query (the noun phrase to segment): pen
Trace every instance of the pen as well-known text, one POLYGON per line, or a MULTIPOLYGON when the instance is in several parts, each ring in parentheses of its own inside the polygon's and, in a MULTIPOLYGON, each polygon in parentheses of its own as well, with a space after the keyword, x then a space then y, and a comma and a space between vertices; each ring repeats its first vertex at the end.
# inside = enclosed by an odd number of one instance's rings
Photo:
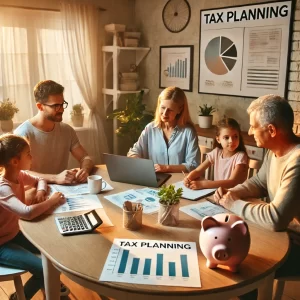
POLYGON ((186 182, 187 186, 189 186, 190 180, 187 178, 186 177, 186 175, 184 171, 182 171, 182 173, 186 179, 187 179, 187 184, 186 182))

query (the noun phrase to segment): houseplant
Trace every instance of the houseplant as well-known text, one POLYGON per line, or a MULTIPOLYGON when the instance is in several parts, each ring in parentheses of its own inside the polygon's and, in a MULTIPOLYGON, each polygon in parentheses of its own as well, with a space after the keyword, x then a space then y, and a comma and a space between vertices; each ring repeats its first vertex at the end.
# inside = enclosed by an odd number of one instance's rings
POLYGON ((209 128, 212 126, 212 122, 213 118, 212 113, 216 111, 216 108, 212 107, 214 106, 209 106, 206 104, 202 105, 204 106, 199 106, 199 115, 198 119, 199 125, 201 128, 209 128))
POLYGON ((122 137, 126 136, 130 138, 132 143, 135 143, 138 139, 142 131, 148 123, 153 120, 153 113, 146 110, 146 105, 142 103, 144 91, 143 90, 137 94, 128 94, 127 96, 125 109, 115 109, 112 113, 107 116, 107 119, 114 119, 116 118, 119 122, 119 126, 115 132, 118 136, 122 137))
POLYGON ((13 122, 12 120, 14 116, 14 114, 18 112, 20 110, 16 107, 15 103, 11 102, 9 99, 9 98, 2 101, 0 101, 0 114, 1 128, 3 132, 8 132, 12 131, 13 127, 13 122))
POLYGON ((170 185, 168 186, 164 185, 159 189, 158 194, 160 206, 158 214, 158 222, 163 225, 172 226, 177 226, 179 222, 179 206, 180 198, 182 195, 183 189, 179 188, 176 190, 174 185, 170 185))
POLYGON ((76 104, 74 105, 73 105, 71 113, 71 119, 74 127, 82 127, 83 125, 84 117, 83 113, 84 107, 80 104, 76 104))

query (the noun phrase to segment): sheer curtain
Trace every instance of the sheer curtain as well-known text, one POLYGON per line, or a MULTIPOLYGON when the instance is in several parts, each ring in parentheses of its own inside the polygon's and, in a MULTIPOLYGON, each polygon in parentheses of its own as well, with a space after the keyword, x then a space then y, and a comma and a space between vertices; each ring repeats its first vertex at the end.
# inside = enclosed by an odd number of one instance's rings
POLYGON ((36 112, 35 102, 33 96, 33 88, 37 82, 41 80, 50 79, 56 81, 65 87, 65 97, 67 102, 69 102, 69 106, 64 115, 64 121, 69 121, 70 109, 73 104, 83 102, 83 98, 75 79, 73 76, 68 57, 69 53, 63 44, 63 37, 61 25, 61 14, 57 12, 30 10, 26 9, 8 8, 1 7, 0 14, 0 100, 8 98, 15 102, 20 111, 15 115, 14 122, 22 122, 33 116, 36 112))
POLYGON ((68 52, 72 70, 75 78, 85 102, 90 110, 87 126, 91 128, 89 140, 89 144, 90 154, 94 159, 96 163, 101 163, 102 158, 101 154, 108 151, 108 147, 103 125, 103 99, 98 97, 99 93, 98 89, 100 77, 98 67, 98 29, 99 11, 94 5, 75 2, 66 0, 61 2, 62 25, 65 45, 68 52))

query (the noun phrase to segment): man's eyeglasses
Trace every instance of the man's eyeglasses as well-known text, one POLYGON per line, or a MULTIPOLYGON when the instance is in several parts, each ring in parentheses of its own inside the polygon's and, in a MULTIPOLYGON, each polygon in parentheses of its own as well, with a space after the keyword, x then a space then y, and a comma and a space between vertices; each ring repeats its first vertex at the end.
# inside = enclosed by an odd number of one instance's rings
POLYGON ((56 112, 60 110, 61 108, 66 109, 68 106, 68 102, 65 101, 61 104, 47 104, 43 103, 43 105, 50 107, 55 109, 56 112))

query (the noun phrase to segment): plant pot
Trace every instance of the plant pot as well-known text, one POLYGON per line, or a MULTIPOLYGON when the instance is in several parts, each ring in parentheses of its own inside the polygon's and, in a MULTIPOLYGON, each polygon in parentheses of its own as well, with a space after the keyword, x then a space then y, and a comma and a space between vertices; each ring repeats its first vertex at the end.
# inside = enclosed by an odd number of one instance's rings
POLYGON ((212 124, 213 116, 211 115, 207 116, 198 116, 199 127, 202 128, 211 128, 212 126, 212 124))
POLYGON ((12 132, 13 128, 13 121, 11 120, 2 120, 0 121, 1 123, 1 128, 2 132, 12 132))
POLYGON ((179 223, 179 202, 178 204, 170 205, 166 205, 160 204, 160 206, 158 214, 158 223, 159 223, 166 226, 177 226, 179 223))
POLYGON ((72 122, 74 127, 82 127, 83 125, 84 117, 83 113, 82 115, 72 115, 71 118, 72 122))

